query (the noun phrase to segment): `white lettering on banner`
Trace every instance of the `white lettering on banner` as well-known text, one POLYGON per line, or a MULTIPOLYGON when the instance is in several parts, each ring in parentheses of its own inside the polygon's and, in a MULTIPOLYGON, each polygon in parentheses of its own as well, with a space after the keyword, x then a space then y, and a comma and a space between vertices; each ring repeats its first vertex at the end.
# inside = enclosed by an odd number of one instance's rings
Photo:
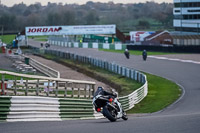
POLYGON ((26 27, 26 36, 30 36, 45 35, 74 35, 91 34, 115 34, 116 32, 116 25, 84 25, 86 26, 83 25, 79 26, 50 26, 32 27, 26 27))

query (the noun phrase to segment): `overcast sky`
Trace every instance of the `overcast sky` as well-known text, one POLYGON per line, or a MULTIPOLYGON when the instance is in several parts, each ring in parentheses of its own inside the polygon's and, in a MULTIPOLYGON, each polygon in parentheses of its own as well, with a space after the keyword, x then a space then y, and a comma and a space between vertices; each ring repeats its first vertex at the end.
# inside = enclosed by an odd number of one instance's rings
POLYGON ((104 2, 113 1, 115 3, 136 3, 150 1, 154 1, 159 3, 166 2, 171 3, 174 1, 172 0, 0 0, 3 5, 10 6, 14 6, 12 5, 17 4, 23 2, 23 3, 28 5, 33 4, 36 2, 40 2, 43 5, 47 5, 48 2, 55 3, 63 2, 61 3, 65 4, 70 4, 74 3, 79 4, 84 4, 88 1, 99 2, 104 2))

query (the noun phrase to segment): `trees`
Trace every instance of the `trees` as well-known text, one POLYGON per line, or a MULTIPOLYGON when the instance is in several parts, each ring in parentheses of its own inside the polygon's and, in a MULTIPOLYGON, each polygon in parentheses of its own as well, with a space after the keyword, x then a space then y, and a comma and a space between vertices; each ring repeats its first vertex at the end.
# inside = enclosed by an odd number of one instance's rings
POLYGON ((88 12, 85 17, 86 23, 88 25, 93 25, 97 24, 98 19, 99 20, 98 16, 94 10, 92 12, 92 10, 88 12))
POLYGON ((120 30, 126 29, 131 30, 142 29, 146 30, 158 24, 158 23, 163 26, 168 27, 172 27, 173 15, 173 4, 163 3, 159 4, 154 2, 150 2, 134 4, 114 4, 113 2, 105 3, 96 2, 89 1, 85 5, 69 4, 64 5, 62 4, 51 3, 49 2, 47 6, 42 6, 39 2, 28 6, 22 3, 21 4, 17 4, 12 7, 0 6, 0 25, 4 25, 5 30, 10 30, 18 32, 22 30, 27 26, 32 26, 55 25, 82 25, 86 24, 90 25, 101 24, 116 24, 120 30))
POLYGON ((150 28, 150 25, 148 21, 144 20, 139 20, 138 23, 138 29, 146 29, 150 28))

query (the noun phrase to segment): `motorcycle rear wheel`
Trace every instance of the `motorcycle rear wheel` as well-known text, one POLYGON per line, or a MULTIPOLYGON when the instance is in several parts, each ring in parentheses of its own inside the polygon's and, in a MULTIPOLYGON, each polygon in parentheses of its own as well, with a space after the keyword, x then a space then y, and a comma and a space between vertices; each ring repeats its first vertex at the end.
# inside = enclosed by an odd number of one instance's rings
POLYGON ((103 106, 103 115, 112 122, 115 122, 117 119, 117 114, 114 112, 115 110, 108 108, 110 107, 105 106, 104 108, 103 106))

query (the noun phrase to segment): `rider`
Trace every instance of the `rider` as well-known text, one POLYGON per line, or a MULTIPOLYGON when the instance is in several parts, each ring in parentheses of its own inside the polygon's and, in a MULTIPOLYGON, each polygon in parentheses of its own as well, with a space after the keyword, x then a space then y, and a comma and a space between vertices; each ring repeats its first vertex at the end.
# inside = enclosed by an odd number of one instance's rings
MULTIPOLYGON (((114 94, 104 90, 103 87, 100 86, 96 89, 98 90, 94 93, 94 97, 98 96, 96 95, 109 96, 111 98, 112 97, 116 98, 117 96, 116 92, 115 94, 114 94)), ((97 108, 95 105, 95 109, 97 112, 97 108)))
POLYGON ((100 95, 107 96, 113 96, 115 99, 117 96, 116 92, 115 94, 108 92, 103 89, 104 88, 99 86, 97 89, 97 90, 94 95, 94 97, 100 94, 100 95))

